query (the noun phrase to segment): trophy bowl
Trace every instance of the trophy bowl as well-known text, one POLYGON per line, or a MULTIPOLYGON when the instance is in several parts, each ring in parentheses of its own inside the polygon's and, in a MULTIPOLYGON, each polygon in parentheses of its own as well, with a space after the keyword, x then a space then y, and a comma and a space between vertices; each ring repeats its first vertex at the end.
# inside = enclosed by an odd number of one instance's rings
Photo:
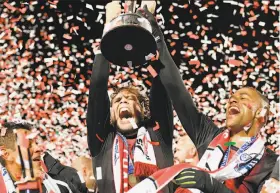
POLYGON ((152 27, 147 19, 135 13, 126 13, 128 14, 123 14, 112 20, 110 23, 106 24, 100 47, 102 53, 107 60, 112 63, 120 66, 133 67, 145 64, 149 60, 149 56, 156 55, 157 45, 154 37, 152 34, 152 27))

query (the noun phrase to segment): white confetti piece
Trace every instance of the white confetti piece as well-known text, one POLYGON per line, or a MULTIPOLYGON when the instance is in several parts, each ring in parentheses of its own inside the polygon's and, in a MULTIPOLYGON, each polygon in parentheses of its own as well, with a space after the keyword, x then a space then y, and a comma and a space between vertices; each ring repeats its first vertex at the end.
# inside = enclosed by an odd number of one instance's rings
POLYGON ((102 5, 96 5, 96 8, 99 9, 104 9, 104 6, 102 5))
POLYGON ((93 10, 94 10, 92 5, 87 3, 86 4, 86 8, 93 10))
POLYGON ((134 118, 130 118, 128 119, 133 128, 133 129, 137 129, 138 127, 136 123, 134 118))
POLYGON ((260 21, 259 24, 261 26, 265 26, 265 22, 260 21))
POLYGON ((198 6, 199 7, 203 6, 197 1, 196 0, 194 4, 198 6))
POLYGON ((82 18, 78 16, 76 16, 76 19, 80 21, 82 21, 82 18))
POLYGON ((99 22, 102 17, 102 14, 99 13, 98 18, 97 16, 96 22, 99 22))
POLYGON ((207 17, 209 17, 212 18, 210 17, 214 18, 218 18, 218 15, 212 14, 207 14, 207 17))
POLYGON ((10 100, 11 99, 17 95, 17 92, 13 91, 15 92, 12 92, 9 96, 10 100))
POLYGON ((198 9, 202 12, 208 9, 207 8, 207 7, 202 7, 198 9))
POLYGON ((162 6, 159 6, 157 10, 156 8, 156 13, 160 13, 162 9, 162 6))
POLYGON ((198 86, 196 90, 195 89, 195 93, 200 93, 202 90, 202 86, 198 86))
POLYGON ((53 58, 44 58, 44 62, 48 63, 49 62, 53 62, 53 58))
POLYGON ((53 18, 54 17, 51 17, 47 19, 47 23, 48 21, 49 23, 54 21, 53 18))
POLYGON ((67 16, 67 20, 71 20, 75 17, 72 15, 71 16, 67 16))

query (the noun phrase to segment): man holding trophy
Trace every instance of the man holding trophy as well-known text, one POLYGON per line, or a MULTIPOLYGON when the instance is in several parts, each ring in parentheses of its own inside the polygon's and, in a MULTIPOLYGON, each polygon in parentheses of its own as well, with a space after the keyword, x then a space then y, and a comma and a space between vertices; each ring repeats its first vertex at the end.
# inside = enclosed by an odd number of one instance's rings
MULTIPOLYGON (((115 192, 119 193, 128 192, 134 193, 139 192, 153 193, 162 190, 166 192, 174 192, 172 185, 167 183, 173 180, 183 191, 202 192, 257 192, 261 184, 271 172, 276 161, 277 156, 265 148, 263 139, 259 134, 260 129, 264 126, 268 116, 269 103, 265 97, 254 88, 242 88, 235 92, 230 99, 227 111, 227 129, 220 129, 204 115, 197 110, 190 95, 186 89, 179 72, 165 44, 163 35, 152 13, 145 6, 135 12, 143 18, 126 15, 117 17, 117 14, 112 17, 112 22, 105 26, 105 30, 101 43, 101 50, 95 59, 91 80, 87 120, 88 128, 88 137, 89 147, 92 154, 97 183, 100 192, 115 192), (111 106, 107 94, 107 84, 109 73, 109 64, 108 60, 114 64, 132 67, 139 65, 150 60, 148 68, 154 78, 151 93, 150 105, 151 113, 151 118, 149 119, 144 99, 136 90, 128 88, 122 88, 113 95, 111 106), (171 107, 169 97, 185 129, 197 148, 200 160, 197 168, 186 164, 180 164, 170 167, 173 163, 172 147, 172 136, 173 124, 171 120, 171 107), (145 23, 145 18, 149 21, 151 32, 154 37, 152 42, 146 35, 150 28, 145 23), (141 42, 134 41, 126 31, 137 34, 133 39, 140 39, 147 48, 143 48, 141 42), (158 122, 157 127, 149 127, 154 121, 158 122), (125 30, 129 26, 135 28, 125 30), (108 46, 109 41, 113 46, 108 46), (111 47, 112 53, 108 52, 111 47), (123 34, 123 38, 118 34, 123 34)), ((106 8, 111 12, 120 13, 120 6, 114 1, 106 8)))
MULTIPOLYGON (((130 87, 118 88, 111 96, 111 105, 107 91, 107 86, 110 68, 110 62, 122 66, 127 66, 131 67, 143 64, 159 56, 164 60, 165 54, 160 51, 158 55, 157 49, 161 48, 164 43, 163 35, 160 30, 154 17, 150 11, 154 10, 156 5, 154 1, 143 1, 140 9, 133 13, 134 1, 129 1, 129 5, 125 9, 129 13, 125 14, 121 14, 121 7, 119 2, 113 1, 106 6, 106 23, 101 44, 101 48, 95 52, 95 60, 93 64, 89 94, 87 118, 88 138, 89 149, 93 158, 93 166, 95 177, 99 192, 104 193, 122 193, 126 192, 142 180, 160 169, 168 167, 173 165, 172 141, 173 135, 173 113, 171 103, 163 85, 159 77, 154 70, 152 86, 150 96, 150 105, 146 94, 140 93, 136 87, 130 87)), ((173 183, 166 185, 162 192, 167 193, 173 192, 173 183)), ((158 68, 162 67, 159 59, 158 64, 158 68)))

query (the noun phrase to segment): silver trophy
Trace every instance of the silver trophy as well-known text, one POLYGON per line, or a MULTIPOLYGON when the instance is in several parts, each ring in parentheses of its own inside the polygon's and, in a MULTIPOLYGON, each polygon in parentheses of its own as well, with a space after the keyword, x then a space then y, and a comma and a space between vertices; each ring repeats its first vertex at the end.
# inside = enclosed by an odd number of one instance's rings
POLYGON ((136 1, 134 0, 130 0, 127 13, 120 15, 114 19, 107 25, 102 38, 101 43, 101 51, 104 56, 108 61, 120 66, 125 66, 132 67, 142 65, 146 63, 150 56, 156 55, 157 45, 154 37, 152 34, 152 28, 150 22, 145 18, 138 14, 134 13, 136 1))

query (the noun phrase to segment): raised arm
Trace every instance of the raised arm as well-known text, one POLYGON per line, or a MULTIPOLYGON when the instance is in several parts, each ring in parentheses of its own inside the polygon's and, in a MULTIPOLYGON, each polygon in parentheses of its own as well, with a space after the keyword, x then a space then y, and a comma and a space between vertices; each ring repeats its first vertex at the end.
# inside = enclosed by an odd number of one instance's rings
MULTIPOLYGON (((107 91, 107 87, 110 68, 109 62, 105 59, 100 50, 98 50, 98 54, 96 54, 92 70, 91 80, 90 83, 88 104, 87 117, 88 144, 90 151, 91 155, 94 157, 98 155, 101 149, 103 144, 111 130, 110 121, 110 103, 107 91)), ((118 1, 114 1, 107 4, 106 7, 106 23, 104 29, 106 31, 106 24, 110 22, 114 18, 118 16, 121 12, 121 7, 118 1)))
POLYGON ((153 30, 153 34, 157 41, 157 45, 159 50, 159 61, 161 64, 159 75, 162 83, 166 89, 167 92, 177 113, 180 120, 184 128, 196 146, 200 144, 205 140, 218 129, 208 118, 199 112, 194 103, 190 94, 185 87, 180 74, 177 67, 172 58, 165 43, 163 35, 153 15, 144 7, 142 11, 137 11, 149 20, 152 26, 153 30), (214 129, 215 131, 210 131, 214 129))
POLYGON ((93 157, 97 155, 100 151, 103 143, 109 133, 110 123, 110 103, 107 91, 107 86, 109 74, 109 63, 104 57, 101 53, 97 55, 96 54, 92 70, 90 85, 89 92, 88 104, 87 115, 87 126, 88 144, 90 152, 93 157))
POLYGON ((152 84, 150 101, 150 105, 151 115, 152 119, 158 122, 160 127, 160 132, 166 145, 171 146, 172 146, 173 134, 173 128, 174 130, 173 121, 173 113, 171 101, 168 95, 167 94, 166 90, 161 82, 160 77, 155 77, 153 80, 152 84))
MULTIPOLYGON (((172 104, 164 86, 163 85, 159 76, 157 76, 153 79, 150 94, 150 104, 151 116, 153 120, 157 121, 160 127, 160 130, 159 130, 164 141, 168 146, 172 146, 173 136, 174 125, 173 122, 173 113, 172 104)), ((156 6, 156 1, 150 0, 143 0, 141 6, 147 5, 148 10, 152 13, 154 13, 156 6)))
POLYGON ((158 47, 160 55, 159 59, 162 66, 161 70, 159 71, 159 75, 163 84, 165 87, 168 94, 172 101, 175 110, 185 130, 188 134, 196 146, 198 146, 204 142, 208 136, 208 134, 212 134, 211 128, 216 127, 207 117, 200 113, 196 107, 190 94, 186 88, 183 82, 180 74, 177 67, 172 58, 164 41, 158 42, 158 47), (209 126, 212 125, 213 127, 209 126))

